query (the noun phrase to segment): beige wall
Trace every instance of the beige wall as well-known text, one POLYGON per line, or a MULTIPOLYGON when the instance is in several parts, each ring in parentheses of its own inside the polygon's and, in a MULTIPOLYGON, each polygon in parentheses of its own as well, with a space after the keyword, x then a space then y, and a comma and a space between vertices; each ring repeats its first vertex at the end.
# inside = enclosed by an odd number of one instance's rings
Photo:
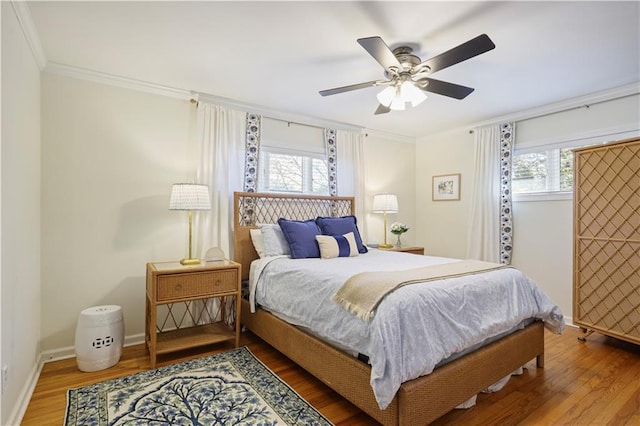
MULTIPOLYGON (((417 167, 423 167, 428 176, 422 177, 422 169, 418 171, 416 204, 419 224, 418 239, 423 242, 429 254, 457 257, 464 257, 466 253, 467 236, 474 163, 473 135, 464 128, 454 131, 419 139, 416 148, 417 167), (431 202, 430 175, 462 173, 461 202, 431 202)), ((513 203, 514 223, 514 249, 512 263, 532 278, 560 307, 569 321, 572 316, 572 224, 572 199, 555 200, 517 201, 513 203)), ((620 99, 522 121, 516 124, 516 144, 543 142, 553 143, 624 130, 640 129, 640 94, 620 99)))
POLYGON ((186 253, 187 221, 184 213, 168 211, 168 201, 172 183, 195 180, 195 148, 189 144, 189 125, 193 106, 187 101, 94 83, 45 73, 42 78, 42 201, 42 295, 45 302, 42 308, 42 350, 56 349, 74 345, 76 319, 81 310, 95 305, 114 304, 122 305, 126 336, 142 334, 144 325, 145 262, 179 259, 186 253))
POLYGON ((429 255, 462 258, 466 255, 467 234, 470 204, 470 196, 473 185, 472 178, 474 169, 473 162, 473 135, 465 130, 457 130, 440 134, 432 137, 419 139, 416 148, 416 165, 417 171, 416 194, 416 206, 418 225, 417 236, 421 245, 425 245, 425 253, 429 255), (460 201, 432 201, 432 176, 461 173, 460 188, 460 201))
POLYGON ((374 195, 380 193, 392 193, 397 195, 399 210, 398 214, 388 214, 387 218, 387 243, 394 243, 397 238, 388 231, 391 224, 396 221, 406 224, 411 229, 401 237, 404 245, 412 245, 418 242, 416 230, 418 226, 416 218, 415 199, 416 166, 415 159, 415 144, 413 140, 370 132, 364 138, 365 178, 366 195, 365 204, 365 218, 367 222, 365 242, 369 244, 378 244, 383 242, 383 215, 371 213, 374 195))
POLYGON ((20 27, 11 3, 1 2, 2 24, 2 54, 1 181, 1 222, 0 226, 1 242, 1 279, 0 292, 2 325, 1 330, 1 364, 8 367, 8 383, 2 394, 0 424, 14 424, 25 408, 25 393, 35 372, 39 355, 41 294, 40 285, 40 253, 41 247, 40 216, 40 72, 20 27))
POLYGON ((572 199, 567 200, 520 202, 513 202, 514 247, 512 259, 512 264, 521 270, 541 286, 545 292, 561 309, 566 317, 572 317, 572 296, 573 210, 572 199))

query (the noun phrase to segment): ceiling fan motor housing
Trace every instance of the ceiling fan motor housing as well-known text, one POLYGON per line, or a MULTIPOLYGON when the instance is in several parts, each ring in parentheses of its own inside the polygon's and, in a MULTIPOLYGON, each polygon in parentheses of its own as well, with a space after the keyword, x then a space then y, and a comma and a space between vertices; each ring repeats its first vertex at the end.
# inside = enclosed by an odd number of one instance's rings
POLYGON ((413 54, 413 48, 406 46, 401 46, 394 49, 392 53, 394 54, 400 63, 405 69, 409 69, 416 65, 421 64, 421 59, 417 56, 413 54))
POLYGON ((386 70, 384 73, 385 77, 389 79, 396 80, 397 77, 404 74, 408 76, 427 72, 431 69, 426 65, 418 67, 421 63, 421 58, 413 54, 413 49, 408 46, 400 46, 392 50, 393 54, 397 59, 403 69, 398 71, 398 75, 390 75, 386 70))

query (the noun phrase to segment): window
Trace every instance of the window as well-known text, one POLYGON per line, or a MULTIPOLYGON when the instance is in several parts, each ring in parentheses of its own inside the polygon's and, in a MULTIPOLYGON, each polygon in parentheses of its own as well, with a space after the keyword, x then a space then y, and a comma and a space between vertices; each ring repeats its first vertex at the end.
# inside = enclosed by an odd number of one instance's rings
POLYGON ((570 192, 573 188, 573 151, 569 148, 557 148, 514 155, 512 163, 512 188, 514 194, 518 194, 547 192, 570 192))
POLYGON ((258 190, 264 192, 298 193, 320 195, 329 195, 329 176, 323 128, 299 124, 263 117, 261 129, 261 139, 258 178, 258 190))
POLYGON ((269 147, 261 149, 260 167, 259 190, 267 192, 302 193, 321 195, 329 195, 327 160, 320 156, 307 153, 285 152, 269 147))
POLYGON ((565 199, 571 197, 573 190, 573 149, 612 142, 638 136, 639 130, 635 128, 622 128, 618 129, 607 129, 603 132, 599 131, 559 140, 516 142, 512 163, 512 188, 514 196, 522 200, 565 199))

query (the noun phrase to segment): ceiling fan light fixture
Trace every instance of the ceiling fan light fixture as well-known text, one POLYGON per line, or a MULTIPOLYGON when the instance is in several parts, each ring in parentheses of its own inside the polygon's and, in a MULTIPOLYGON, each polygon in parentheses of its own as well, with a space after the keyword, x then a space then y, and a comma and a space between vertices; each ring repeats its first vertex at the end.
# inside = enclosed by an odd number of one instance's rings
POLYGON ((405 110, 407 102, 411 104, 414 108, 424 101, 428 97, 410 80, 406 80, 401 83, 396 83, 387 87, 377 94, 376 96, 380 104, 393 110, 400 111, 405 110))
POLYGON ((392 110, 401 111, 405 110, 405 103, 401 96, 398 94, 396 94, 391 103, 388 107, 392 110))
POLYGON ((414 83, 409 80, 405 80, 402 84, 400 88, 400 96, 404 102, 410 102, 413 107, 417 106, 427 99, 426 95, 423 91, 416 87, 414 83))
POLYGON ((376 96, 381 105, 383 105, 387 107, 389 107, 396 96, 397 91, 395 86, 388 86, 380 92, 376 96))

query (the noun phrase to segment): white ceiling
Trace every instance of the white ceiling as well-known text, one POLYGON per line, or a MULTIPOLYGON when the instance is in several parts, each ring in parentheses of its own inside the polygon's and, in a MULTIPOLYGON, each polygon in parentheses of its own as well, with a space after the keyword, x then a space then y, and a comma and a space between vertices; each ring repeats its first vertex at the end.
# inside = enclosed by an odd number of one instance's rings
POLYGON ((548 104, 640 81, 640 1, 623 2, 281 2, 63 2, 47 1, 27 3, 47 60, 51 62, 230 99, 261 107, 355 125, 389 133, 417 137, 492 119, 548 104), (380 35, 391 48, 406 42, 418 46, 416 53, 424 60, 456 46, 484 32, 496 43, 496 49, 434 74, 434 78, 476 88, 470 96, 461 101, 433 94, 421 105, 410 110, 375 116, 376 93, 382 89, 374 87, 322 98, 318 90, 384 78, 382 68, 355 40, 362 37, 380 35))

